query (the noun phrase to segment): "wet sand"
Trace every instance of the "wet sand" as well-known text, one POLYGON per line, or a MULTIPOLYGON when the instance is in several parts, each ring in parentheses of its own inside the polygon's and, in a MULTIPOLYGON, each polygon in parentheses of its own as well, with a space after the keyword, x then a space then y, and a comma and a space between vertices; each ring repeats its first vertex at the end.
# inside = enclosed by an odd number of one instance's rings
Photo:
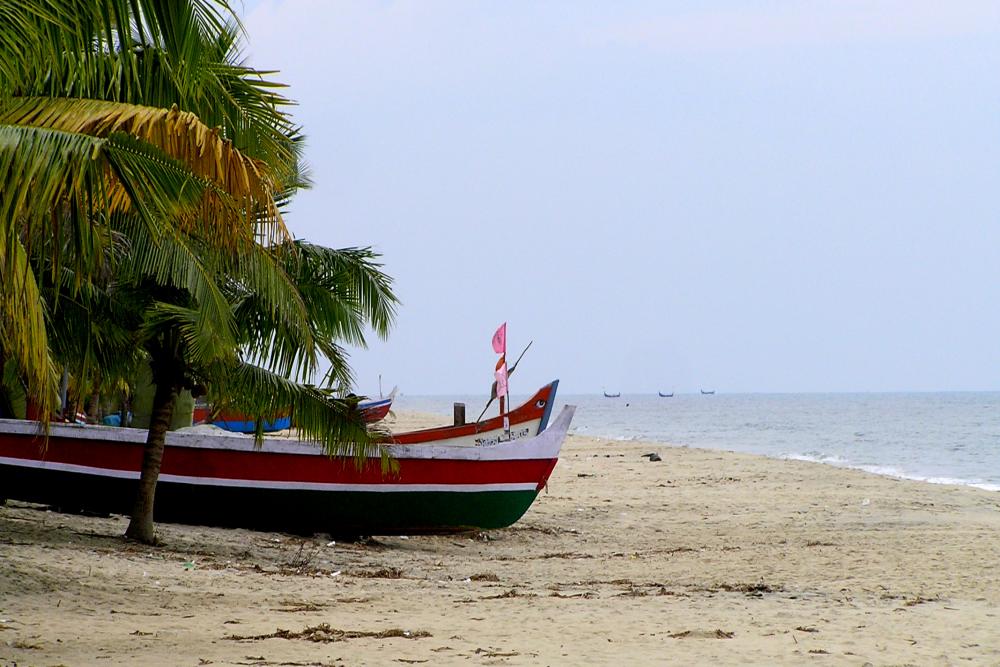
MULTIPOLYGON (((735 664, 1000 664, 1000 493, 906 481, 812 463, 572 436, 548 485, 523 520, 510 529, 456 536, 382 537, 354 542, 164 524, 159 527, 166 546, 152 549, 123 541, 126 519, 68 515, 13 501, 0 508, 0 665, 333 665, 482 664, 486 665, 735 664), (641 456, 653 451, 663 458, 654 463, 641 456)), ((435 419, 404 414, 395 427, 427 426, 435 419)))

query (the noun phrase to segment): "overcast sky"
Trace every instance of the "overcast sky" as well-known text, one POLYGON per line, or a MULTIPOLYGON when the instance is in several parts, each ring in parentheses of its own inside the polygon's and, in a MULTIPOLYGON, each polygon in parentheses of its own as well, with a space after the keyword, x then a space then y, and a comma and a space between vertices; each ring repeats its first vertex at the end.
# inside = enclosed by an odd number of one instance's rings
POLYGON ((243 7, 252 65, 279 70, 309 141, 306 155, 316 186, 296 198, 286 221, 297 236, 329 246, 372 245, 381 253, 403 303, 391 338, 351 354, 360 392, 378 393, 378 377, 411 395, 488 392, 495 358, 489 343, 495 327, 507 320, 510 349, 535 342, 510 384, 516 393, 560 377, 564 393, 685 391, 754 392, 1000 389, 1000 2, 810 0, 799 2, 495 2, 251 0, 243 7))

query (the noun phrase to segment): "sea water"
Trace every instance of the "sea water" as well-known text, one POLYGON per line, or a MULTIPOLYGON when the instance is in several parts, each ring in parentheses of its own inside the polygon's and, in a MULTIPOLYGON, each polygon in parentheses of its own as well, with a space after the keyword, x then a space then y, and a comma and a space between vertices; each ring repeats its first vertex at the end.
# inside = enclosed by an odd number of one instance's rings
MULTIPOLYGON (((897 477, 940 483, 969 485, 1000 492, 1000 392, 956 392, 952 393, 762 394, 677 394, 669 399, 653 395, 624 394, 616 399, 590 395, 557 395, 555 411, 568 402, 578 407, 570 433, 627 441, 640 441, 759 454, 776 458, 809 460, 897 477)), ((474 420, 485 405, 485 397, 427 397, 400 396, 393 408, 443 414, 450 420, 454 401, 466 402, 467 419, 474 420)), ((512 404, 518 405, 527 396, 512 396, 512 404)), ((498 414, 495 401, 486 415, 498 414)))

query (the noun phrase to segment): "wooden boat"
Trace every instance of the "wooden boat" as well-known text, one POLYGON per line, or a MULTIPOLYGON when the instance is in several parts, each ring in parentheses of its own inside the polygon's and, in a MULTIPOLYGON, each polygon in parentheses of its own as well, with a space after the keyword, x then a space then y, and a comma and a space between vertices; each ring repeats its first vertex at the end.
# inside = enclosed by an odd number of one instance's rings
POLYGON ((702 389, 700 391, 702 395, 713 395, 715 394, 715 390, 706 390, 702 389))
MULTIPOLYGON (((227 431, 242 433, 253 433, 255 429, 255 421, 244 413, 235 411, 223 411, 211 419, 211 423, 227 431)), ((389 397, 375 400, 360 401, 357 406, 365 423, 373 423, 384 419, 390 411, 395 395, 395 389, 389 397)), ((290 414, 282 414, 265 421, 262 431, 266 433, 271 433, 291 428, 292 422, 290 414)), ((204 423, 210 420, 209 408, 200 406, 195 408, 193 420, 194 424, 204 423)))
MULTIPOLYGON (((254 420, 243 413, 232 411, 222 411, 213 419, 211 423, 227 431, 238 433, 254 433, 256 424, 254 420)), ((291 428, 291 414, 283 415, 277 415, 270 419, 264 421, 263 432, 271 433, 291 428)))
POLYGON ((385 418, 390 410, 394 397, 390 397, 382 399, 359 402, 357 407, 366 423, 373 423, 379 421, 385 418))
MULTIPOLYGON (((550 427, 545 428, 552 407, 549 399, 535 409, 543 411, 536 423, 542 432, 525 437, 492 437, 486 427, 494 421, 399 434, 386 448, 399 463, 398 471, 383 474, 378 457, 368 458, 359 469, 352 459, 325 456, 317 446, 296 440, 268 438, 260 450, 248 436, 177 431, 169 433, 158 484, 154 517, 156 521, 270 530, 307 534, 318 532, 341 535, 430 533, 499 528, 511 525, 523 515, 548 480, 575 410, 567 405, 550 427), (434 432, 445 436, 434 441, 434 432)), ((36 422, 0 419, 0 497, 50 504, 64 509, 127 514, 131 509, 146 436, 145 430, 96 426, 52 424, 45 449, 36 422)), ((544 388, 553 397, 556 382, 544 388)))
MULTIPOLYGON (((210 423, 224 430, 236 433, 253 433, 255 429, 255 420, 244 413, 232 410, 223 410, 216 413, 211 406, 196 403, 192 416, 192 425, 198 425, 210 423)), ((263 432, 271 433, 291 428, 291 414, 279 414, 264 422, 263 432)))
POLYGON ((604 392, 604 397, 609 398, 617 398, 621 396, 620 392, 616 393, 610 393, 604 392))
POLYGON ((658 392, 659 397, 673 397, 674 393, 673 392, 669 393, 658 392))
POLYGON ((525 402, 508 413, 510 429, 509 433, 504 432, 502 416, 498 416, 469 424, 439 427, 393 434, 392 441, 396 444, 423 444, 427 443, 472 446, 488 446, 498 444, 502 441, 523 439, 540 433, 546 429, 551 414, 559 381, 554 381, 540 389, 525 402))

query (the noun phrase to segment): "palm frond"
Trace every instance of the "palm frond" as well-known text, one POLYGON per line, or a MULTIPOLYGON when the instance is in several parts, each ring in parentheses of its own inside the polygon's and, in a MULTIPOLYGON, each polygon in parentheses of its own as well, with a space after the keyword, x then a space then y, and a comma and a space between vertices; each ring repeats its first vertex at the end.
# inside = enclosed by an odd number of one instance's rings
POLYGON ((218 273, 207 263, 211 258, 214 249, 206 244, 196 245, 192 239, 166 226, 151 228, 137 223, 134 218, 119 216, 114 219, 115 227, 124 232, 128 251, 119 263, 116 276, 119 291, 128 293, 137 290, 155 295, 157 290, 150 286, 159 286, 160 297, 164 288, 173 288, 180 301, 191 301, 191 307, 197 309, 197 322, 187 308, 177 313, 162 309, 155 319, 157 326, 162 327, 171 319, 182 326, 196 356, 197 363, 206 363, 225 355, 223 349, 234 350, 237 345, 236 328, 231 305, 218 283, 218 273))
MULTIPOLYGON (((368 249, 334 250, 302 242, 270 246, 262 257, 273 256, 294 288, 294 297, 285 298, 297 306, 293 312, 268 306, 265 291, 243 285, 236 308, 242 339, 251 359, 266 368, 301 381, 311 381, 324 358, 331 364, 323 382, 349 386, 352 378, 344 351, 335 341, 364 347, 366 326, 372 325, 381 336, 387 333, 393 319, 396 299, 391 290, 391 279, 380 272, 374 260, 377 255, 368 249), (302 331, 303 321, 307 329, 305 336, 302 331)), ((272 273, 275 267, 265 264, 272 273)))
MULTIPOLYGON (((390 464, 387 452, 380 442, 385 442, 386 434, 380 431, 369 431, 356 408, 356 401, 334 398, 316 387, 298 384, 286 378, 251 364, 241 362, 232 366, 219 366, 211 369, 211 375, 217 379, 212 386, 226 397, 227 405, 245 412, 261 425, 264 419, 291 408, 293 419, 301 439, 321 444, 328 455, 351 457, 360 465, 368 458, 379 456, 384 469, 390 464)), ((258 444, 262 433, 258 430, 258 444)))
POLYGON ((28 262, 28 255, 20 241, 7 230, 0 230, 0 347, 4 352, 4 356, 12 360, 19 374, 26 382, 29 393, 39 405, 43 415, 48 415, 55 403, 56 371, 49 353, 44 306, 34 274, 28 262))
POLYGON ((318 362, 317 349, 318 341, 310 321, 310 314, 299 290, 299 286, 286 271, 275 251, 257 245, 249 252, 240 255, 237 266, 230 271, 229 292, 235 309, 235 318, 240 330, 240 339, 248 358, 273 372, 299 380, 306 380, 314 374, 318 362))
MULTIPOLYGON (((299 264, 291 270, 298 280, 325 290, 337 298, 349 303, 363 320, 383 339, 387 336, 395 318, 396 307, 399 301, 392 291, 392 278, 380 270, 382 265, 376 261, 379 255, 370 248, 353 248, 333 249, 300 241, 295 241, 299 264)), ((327 323, 333 327, 336 322, 332 320, 327 323)))
POLYGON ((163 333, 170 333, 178 336, 184 347, 176 356, 195 368, 216 363, 232 361, 236 359, 236 347, 229 332, 215 327, 204 309, 157 300, 144 314, 140 330, 140 339, 155 339, 163 333))
POLYGON ((293 104, 277 92, 285 86, 267 79, 271 72, 259 71, 242 63, 239 43, 242 32, 238 17, 225 2, 179 0, 52 0, 46 3, 12 2, 0 4, 0 97, 48 97, 105 100, 165 108, 175 106, 197 114, 207 126, 216 128, 244 154, 269 164, 282 187, 287 187, 301 153, 300 133, 285 110, 293 104))
MULTIPOLYGON (((0 124, 44 128, 99 137, 130 135, 158 148, 203 182, 212 186, 203 190, 208 197, 202 209, 202 223, 218 220, 222 224, 246 226, 248 215, 259 224, 258 231, 269 241, 288 239, 288 234, 273 198, 277 186, 264 162, 244 156, 216 129, 209 128, 194 113, 180 111, 176 107, 162 108, 99 100, 29 97, 13 99, 0 107, 0 124), (231 213, 235 205, 244 215, 236 219, 231 213)), ((220 233, 226 230, 210 230, 210 233, 220 233)))

